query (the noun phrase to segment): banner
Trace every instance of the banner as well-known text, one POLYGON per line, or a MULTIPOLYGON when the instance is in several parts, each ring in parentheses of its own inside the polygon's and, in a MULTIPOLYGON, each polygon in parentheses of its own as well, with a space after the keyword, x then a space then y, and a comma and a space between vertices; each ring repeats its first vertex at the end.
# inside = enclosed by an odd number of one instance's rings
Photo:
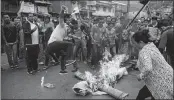
POLYGON ((38 13, 47 14, 48 14, 48 8, 45 6, 38 6, 38 13))
POLYGON ((21 12, 26 13, 35 13, 35 9, 34 4, 30 2, 26 2, 22 1, 21 4, 20 8, 18 12, 19 15, 21 12))

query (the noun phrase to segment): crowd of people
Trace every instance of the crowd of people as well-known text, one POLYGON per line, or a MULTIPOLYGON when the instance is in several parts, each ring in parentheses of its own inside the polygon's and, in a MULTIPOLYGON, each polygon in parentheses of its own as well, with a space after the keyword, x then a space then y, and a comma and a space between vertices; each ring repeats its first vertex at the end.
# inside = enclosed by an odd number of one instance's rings
POLYGON ((140 91, 137 100, 144 100, 147 96, 151 96, 154 98, 168 98, 172 95, 172 91, 171 84, 173 84, 173 77, 174 57, 174 48, 173 44, 174 42, 173 23, 173 18, 166 14, 166 16, 160 19, 156 15, 148 19, 143 17, 136 21, 130 26, 126 30, 125 18, 121 18, 115 19, 109 16, 108 16, 103 19, 99 19, 95 18, 91 19, 78 17, 78 19, 72 17, 74 16, 67 17, 67 14, 65 13, 66 7, 62 6, 60 14, 58 20, 51 20, 51 15, 44 16, 44 20, 43 22, 38 18, 36 14, 30 14, 26 17, 16 17, 12 22, 9 15, 5 14, 3 16, 3 20, 1 26, 1 43, 7 55, 10 68, 19 68, 19 59, 23 59, 25 57, 27 68, 27 73, 32 74, 38 72, 38 57, 41 49, 43 50, 45 61, 43 69, 47 69, 51 65, 49 64, 52 60, 54 65, 58 65, 60 62, 61 69, 60 74, 67 74, 66 66, 73 64, 74 69, 71 71, 75 72, 78 70, 77 61, 76 59, 79 55, 82 56, 82 60, 85 64, 89 63, 93 66, 90 68, 96 68, 99 64, 99 60, 101 60, 103 52, 107 49, 113 57, 117 54, 128 54, 130 59, 138 59, 137 66, 141 73, 138 77, 140 79, 144 79, 146 85, 140 91), (145 91, 150 95, 143 96, 145 91), (159 83, 161 85, 154 85, 159 83))
MULTIPOLYGON (((44 20, 42 21, 38 18, 36 14, 28 14, 28 17, 16 17, 12 22, 9 15, 5 14, 3 15, 2 32, 1 30, 2 36, 2 51, 5 50, 7 55, 9 64, 11 68, 18 68, 18 59, 22 59, 25 54, 28 71, 29 73, 32 67, 35 67, 32 69, 37 70, 38 63, 37 61, 40 49, 42 43, 42 48, 45 54, 45 65, 44 69, 48 69, 50 55, 55 65, 59 64, 59 58, 60 54, 55 52, 53 54, 52 48, 62 49, 65 50, 67 46, 69 51, 66 51, 65 54, 69 56, 64 59, 70 58, 69 57, 75 60, 78 54, 81 49, 81 54, 83 62, 87 63, 91 62, 92 68, 98 65, 99 60, 102 58, 102 54, 106 47, 113 57, 116 54, 126 54, 130 55, 130 58, 137 58, 138 54, 135 49, 131 45, 130 38, 137 30, 148 29, 150 36, 150 40, 158 47, 162 54, 167 53, 165 56, 168 62, 173 66, 173 55, 172 36, 172 32, 167 32, 172 30, 172 24, 169 15, 167 15, 162 19, 155 16, 149 19, 142 17, 139 20, 135 21, 135 25, 130 26, 128 29, 125 29, 124 21, 127 19, 121 18, 115 19, 109 16, 104 18, 105 19, 100 19, 96 17, 92 19, 77 17, 80 19, 76 20, 71 16, 69 18, 63 11, 62 15, 60 12, 59 20, 51 20, 51 16, 49 15, 44 16, 44 20), (62 47, 56 44, 52 44, 52 42, 56 41, 56 36, 59 36, 60 40, 59 41, 63 41, 62 47), (62 29, 58 27, 65 24, 65 30, 61 30, 62 29), (69 46, 70 42, 72 46, 70 50, 69 46), (64 33, 58 33, 62 31, 64 33), (67 35, 62 34, 66 33, 67 35), (68 42, 67 44, 64 42, 68 42)), ((74 68, 77 69, 77 67, 74 68)))

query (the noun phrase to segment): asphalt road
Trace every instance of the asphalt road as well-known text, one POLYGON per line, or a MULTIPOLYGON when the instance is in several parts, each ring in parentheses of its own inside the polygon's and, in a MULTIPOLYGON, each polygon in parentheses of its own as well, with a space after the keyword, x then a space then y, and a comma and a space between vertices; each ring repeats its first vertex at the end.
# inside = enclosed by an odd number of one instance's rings
MULTIPOLYGON (((72 66, 67 67, 68 73, 67 75, 61 75, 59 74, 60 68, 60 66, 54 66, 50 68, 47 70, 47 75, 45 71, 42 71, 34 75, 29 75, 27 74, 27 70, 23 61, 21 64, 20 62, 20 69, 12 70, 8 68, 8 64, 7 66, 3 68, 7 69, 5 71, 1 71, 1 98, 4 99, 115 99, 108 95, 96 96, 88 95, 84 97, 75 95, 73 91, 72 92, 72 88, 79 80, 74 77, 72 71, 71 73, 72 67, 72 66), (54 89, 42 88, 40 84, 41 84, 41 77, 43 76, 46 75, 45 78, 46 83, 50 83, 55 84, 55 88, 54 89)), ((125 76, 117 83, 116 88, 127 93, 129 93, 129 96, 125 99, 135 99, 137 95, 139 90, 144 86, 143 82, 139 82, 135 76, 135 75, 140 73, 137 71, 131 71, 133 70, 129 71, 129 75, 125 76)), ((93 70, 83 63, 78 62, 80 69, 78 69, 82 72, 86 71, 90 71, 90 72, 94 73, 98 70, 93 70)), ((2 60, 4 59, 2 56, 1 62, 4 63, 2 60)), ((40 69, 44 66, 39 66, 40 69)))

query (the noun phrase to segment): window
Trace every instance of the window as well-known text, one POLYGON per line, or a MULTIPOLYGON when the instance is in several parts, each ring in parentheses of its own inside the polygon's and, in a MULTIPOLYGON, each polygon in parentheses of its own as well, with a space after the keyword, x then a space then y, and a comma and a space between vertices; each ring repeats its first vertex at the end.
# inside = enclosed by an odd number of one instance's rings
POLYGON ((103 11, 106 11, 106 7, 103 7, 103 11))
POLYGON ((5 3, 5 8, 4 6, 5 10, 9 10, 9 3, 5 3))

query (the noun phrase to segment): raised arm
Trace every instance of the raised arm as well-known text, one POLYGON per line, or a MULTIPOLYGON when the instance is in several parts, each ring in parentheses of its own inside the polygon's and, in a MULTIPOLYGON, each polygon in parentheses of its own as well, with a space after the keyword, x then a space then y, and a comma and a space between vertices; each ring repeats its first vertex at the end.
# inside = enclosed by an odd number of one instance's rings
POLYGON ((63 28, 64 24, 64 13, 66 8, 64 7, 66 6, 62 6, 61 9, 59 20, 60 27, 61 25, 63 28))

